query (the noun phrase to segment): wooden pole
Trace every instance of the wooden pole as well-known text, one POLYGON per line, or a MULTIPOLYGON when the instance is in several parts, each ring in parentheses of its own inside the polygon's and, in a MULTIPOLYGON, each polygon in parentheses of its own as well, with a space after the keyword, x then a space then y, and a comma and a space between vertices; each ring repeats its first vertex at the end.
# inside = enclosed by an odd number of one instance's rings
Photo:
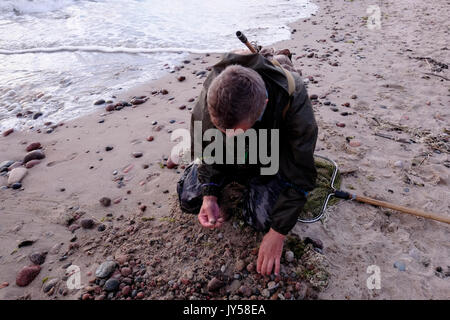
POLYGON ((450 217, 443 217, 432 213, 428 213, 423 211, 410 208, 382 201, 363 196, 356 195, 352 198, 359 202, 371 204, 377 206, 383 207, 395 210, 401 212, 426 218, 431 219, 449 224, 450 224, 450 217))

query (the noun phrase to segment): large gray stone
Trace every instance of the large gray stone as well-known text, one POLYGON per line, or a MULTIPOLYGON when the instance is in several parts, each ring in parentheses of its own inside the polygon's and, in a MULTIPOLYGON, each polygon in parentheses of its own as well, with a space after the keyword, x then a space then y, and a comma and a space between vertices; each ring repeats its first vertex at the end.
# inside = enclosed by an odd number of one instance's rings
POLYGON ((99 278, 106 278, 113 273, 116 267, 117 263, 114 261, 107 261, 103 263, 96 269, 95 276, 99 278))
POLYGON ((12 185, 16 183, 20 183, 26 175, 28 172, 26 168, 20 167, 12 170, 11 171, 9 174, 8 183, 8 185, 12 185))

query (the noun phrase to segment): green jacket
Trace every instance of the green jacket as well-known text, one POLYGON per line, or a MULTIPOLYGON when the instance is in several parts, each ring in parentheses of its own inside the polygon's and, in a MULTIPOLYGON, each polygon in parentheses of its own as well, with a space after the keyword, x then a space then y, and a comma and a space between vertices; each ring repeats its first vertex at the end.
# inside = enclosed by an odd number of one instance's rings
MULTIPOLYGON (((220 62, 215 65, 205 81, 204 86, 192 114, 191 121, 191 139, 193 152, 194 142, 193 125, 194 121, 202 121, 202 133, 208 129, 214 128, 209 115, 206 100, 207 91, 212 80, 229 65, 238 64, 252 69, 259 73, 264 80, 269 97, 267 106, 265 110, 259 127, 280 130, 280 154, 279 173, 281 177, 292 185, 282 191, 271 214, 272 221, 271 228, 282 234, 286 234, 295 226, 299 214, 305 201, 304 191, 310 191, 314 188, 317 174, 313 157, 318 133, 318 129, 309 97, 302 79, 296 72, 292 73, 296 83, 296 89, 292 97, 289 96, 287 79, 282 70, 274 66, 270 61, 259 54, 242 55, 227 53, 220 62), (287 104, 292 98, 290 107, 283 118, 282 111, 287 104)), ((225 177, 229 174, 236 173, 236 165, 207 164, 203 163, 199 166, 199 180, 203 185, 203 195, 218 195, 225 177)), ((203 148, 211 142, 199 142, 203 148)))

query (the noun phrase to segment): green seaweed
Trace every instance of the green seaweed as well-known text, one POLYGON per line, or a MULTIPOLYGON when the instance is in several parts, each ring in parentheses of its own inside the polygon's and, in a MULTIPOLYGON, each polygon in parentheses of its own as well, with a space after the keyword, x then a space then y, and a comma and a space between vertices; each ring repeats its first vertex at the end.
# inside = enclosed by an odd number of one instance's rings
MULTIPOLYGON (((316 187, 310 192, 308 194, 306 203, 302 210, 300 214, 300 218, 305 220, 312 219, 320 214, 322 210, 323 205, 328 195, 333 192, 331 185, 331 180, 334 170, 334 166, 331 162, 315 157, 315 163, 317 174, 316 187)), ((334 187, 339 190, 342 180, 338 170, 335 181, 334 187)), ((328 206, 331 206, 339 202, 340 199, 332 197, 328 203, 328 206)))
POLYGON ((298 236, 292 235, 288 235, 286 238, 285 243, 285 247, 294 253, 294 255, 296 259, 300 259, 303 255, 305 251, 306 246, 303 241, 300 240, 298 236))

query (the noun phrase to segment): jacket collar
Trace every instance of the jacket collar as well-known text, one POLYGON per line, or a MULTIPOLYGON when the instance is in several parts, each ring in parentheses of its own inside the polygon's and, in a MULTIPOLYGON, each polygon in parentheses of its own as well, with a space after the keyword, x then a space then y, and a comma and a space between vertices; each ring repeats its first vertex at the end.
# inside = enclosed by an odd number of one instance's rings
POLYGON ((258 72, 262 76, 265 81, 270 81, 285 91, 286 94, 289 95, 288 84, 284 72, 275 66, 267 59, 258 53, 245 55, 236 54, 231 52, 223 55, 222 60, 213 66, 213 70, 218 74, 223 71, 226 67, 230 65, 237 64, 250 68, 258 72))

